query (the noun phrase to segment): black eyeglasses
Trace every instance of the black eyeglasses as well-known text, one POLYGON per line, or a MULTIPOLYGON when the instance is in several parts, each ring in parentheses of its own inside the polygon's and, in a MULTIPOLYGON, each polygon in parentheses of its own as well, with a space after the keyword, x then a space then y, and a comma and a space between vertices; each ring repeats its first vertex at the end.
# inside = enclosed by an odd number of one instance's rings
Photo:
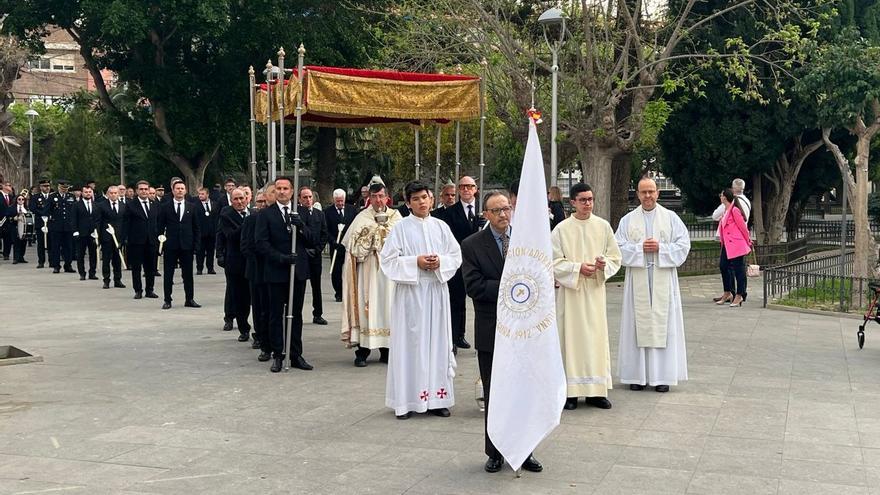
POLYGON ((509 207, 503 207, 501 208, 494 208, 486 210, 487 211, 488 211, 494 215, 498 215, 502 213, 509 215, 513 208, 509 207))
POLYGON ((575 201, 581 204, 586 204, 594 202, 594 198, 592 197, 589 197, 585 198, 576 198, 575 201))

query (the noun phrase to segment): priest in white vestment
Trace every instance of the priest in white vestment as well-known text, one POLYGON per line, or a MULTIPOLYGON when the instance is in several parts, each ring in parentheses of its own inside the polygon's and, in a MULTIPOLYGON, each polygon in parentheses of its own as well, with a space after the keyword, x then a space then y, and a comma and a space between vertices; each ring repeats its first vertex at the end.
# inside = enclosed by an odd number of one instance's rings
POLYGON ((619 339, 618 374, 621 382, 630 385, 630 390, 643 390, 646 386, 653 386, 657 392, 666 392, 680 381, 688 379, 684 327, 677 268, 685 262, 690 249, 689 235, 684 224, 675 213, 658 204, 656 182, 646 177, 637 184, 640 206, 622 218, 615 236, 622 254, 622 264, 626 269, 624 296, 619 339))
POLYGON ((355 367, 365 367, 372 349, 379 349, 381 354, 380 361, 387 362, 390 343, 390 304, 394 285, 379 268, 379 255, 391 230, 402 218, 398 211, 387 206, 387 193, 384 183, 370 184, 370 207, 363 210, 356 216, 341 242, 346 250, 344 264, 342 276, 343 282, 343 305, 341 338, 348 348, 355 348, 355 367))
POLYGON ((571 187, 570 196, 575 213, 558 224, 551 234, 554 263, 554 277, 559 285, 556 294, 557 317, 561 348, 567 383, 567 397, 565 409, 576 409, 578 397, 585 397, 585 404, 604 409, 612 408, 607 393, 612 387, 611 361, 606 312, 606 281, 620 270, 621 254, 609 223, 593 214, 594 194, 589 185, 578 182, 571 187))
POLYGON ((393 409, 398 419, 408 419, 413 412, 422 413, 429 411, 441 417, 449 417, 449 407, 454 405, 453 381, 456 363, 453 353, 451 329, 451 315, 447 283, 455 274, 462 262, 460 248, 446 223, 430 215, 429 186, 417 181, 406 184, 405 197, 412 214, 398 222, 388 237, 380 254, 380 262, 383 273, 395 283, 391 316, 391 352, 386 381, 386 406, 393 409))

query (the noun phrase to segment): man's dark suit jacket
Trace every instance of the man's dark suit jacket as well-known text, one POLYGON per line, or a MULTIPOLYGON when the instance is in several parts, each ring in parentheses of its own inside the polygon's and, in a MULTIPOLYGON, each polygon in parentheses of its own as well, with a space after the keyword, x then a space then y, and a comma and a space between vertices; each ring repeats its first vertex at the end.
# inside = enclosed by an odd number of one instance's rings
POLYGON ((495 332, 497 313, 497 303, 504 262, 490 226, 467 239, 461 244, 462 260, 462 274, 468 297, 472 297, 475 316, 475 328, 474 333, 476 350, 486 352, 493 352, 494 348, 495 332))
POLYGON ((326 222, 326 226, 331 252, 336 248, 336 240, 339 233, 337 225, 344 224, 344 228, 341 236, 345 235, 350 225, 358 213, 357 207, 345 203, 343 210, 343 214, 341 218, 335 204, 325 208, 324 215, 326 222))
POLYGON ((327 225, 322 210, 313 207, 310 213, 306 207, 299 206, 298 209, 300 216, 312 234, 311 238, 305 240, 307 252, 314 263, 320 264, 321 260, 321 254, 327 243, 328 239, 327 225))
POLYGON ((101 216, 99 205, 93 199, 91 203, 92 210, 90 215, 85 205, 85 201, 81 201, 77 202, 74 208, 76 221, 76 230, 82 239, 86 236, 89 236, 99 227, 101 216))
POLYGON ((215 237, 222 207, 218 202, 211 200, 210 205, 211 209, 210 214, 206 217, 203 203, 197 199, 192 203, 195 207, 197 223, 199 224, 200 235, 203 237, 215 237))
POLYGON ((241 229, 241 251, 245 258, 245 278, 252 283, 257 284, 263 283, 262 276, 262 260, 256 251, 255 236, 255 232, 256 222, 258 215, 262 214, 264 210, 255 210, 249 216, 244 219, 241 229))
MULTIPOLYGON (((290 276, 290 266, 286 261, 287 255, 291 254, 291 234, 288 230, 286 222, 277 204, 268 207, 258 215, 255 228, 255 241, 257 253, 262 256, 264 265, 263 277, 264 283, 288 284, 290 276)), ((320 241, 320 232, 315 232, 304 222, 302 226, 297 228, 297 235, 295 275, 298 280, 307 280, 310 275, 309 260, 306 249, 317 245, 320 241)), ((292 201, 289 206, 294 207, 292 201)))
POLYGON ((108 225, 112 225, 114 229, 117 241, 122 243, 123 224, 126 206, 118 201, 116 203, 118 212, 113 211, 111 202, 108 200, 101 203, 99 207, 100 213, 99 239, 102 244, 113 244, 113 238, 107 230, 108 225))
POLYGON ((184 200, 181 205, 184 209, 182 221, 175 209, 176 204, 173 200, 164 204, 160 204, 158 208, 159 212, 157 218, 157 232, 166 236, 164 250, 174 250, 193 251, 198 249, 201 239, 198 224, 195 219, 196 213, 194 205, 184 200))
POLYGON ((158 203, 150 203, 149 218, 144 212, 142 203, 138 200, 127 201, 121 210, 123 213, 123 235, 119 242, 125 242, 131 245, 142 245, 147 244, 154 245, 158 245, 157 220, 159 209, 158 203))
POLYGON ((226 241, 224 269, 231 274, 244 276, 246 260, 241 248, 242 227, 244 220, 240 213, 233 208, 225 208, 221 214, 219 227, 226 241))
POLYGON ((459 244, 460 244, 468 237, 479 230, 481 223, 480 218, 476 210, 476 204, 474 214, 476 220, 472 223, 468 220, 460 200, 452 206, 443 210, 437 217, 446 222, 459 244))

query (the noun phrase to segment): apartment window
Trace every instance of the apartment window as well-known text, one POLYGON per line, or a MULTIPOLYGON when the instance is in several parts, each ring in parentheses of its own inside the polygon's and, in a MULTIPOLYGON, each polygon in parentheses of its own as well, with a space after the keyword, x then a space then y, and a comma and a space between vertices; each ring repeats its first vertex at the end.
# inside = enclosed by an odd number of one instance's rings
POLYGON ((51 70, 51 60, 47 57, 36 57, 28 60, 27 65, 29 69, 40 70, 51 70))
POLYGON ((63 72, 74 72, 75 70, 74 58, 73 54, 59 54, 55 55, 45 55, 33 58, 27 62, 28 69, 37 70, 63 72))

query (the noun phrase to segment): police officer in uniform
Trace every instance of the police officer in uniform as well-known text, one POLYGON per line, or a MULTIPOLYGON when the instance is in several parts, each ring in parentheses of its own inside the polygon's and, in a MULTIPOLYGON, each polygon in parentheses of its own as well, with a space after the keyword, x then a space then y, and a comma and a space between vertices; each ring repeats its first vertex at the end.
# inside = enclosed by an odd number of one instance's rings
POLYGON ((46 253, 48 250, 46 243, 46 236, 42 229, 47 226, 43 221, 43 217, 48 217, 49 198, 52 193, 49 179, 41 179, 39 182, 39 192, 31 196, 28 209, 34 214, 35 226, 35 232, 37 243, 38 264, 36 268, 44 268, 46 260, 46 253))
POLYGON ((75 273, 72 264, 74 256, 73 241, 73 234, 76 230, 76 215, 75 211, 76 201, 73 195, 69 193, 70 182, 61 178, 58 182, 58 191, 49 196, 48 214, 49 218, 49 258, 50 264, 53 268, 53 273, 59 273, 61 269, 61 261, 63 257, 65 273, 75 273))

